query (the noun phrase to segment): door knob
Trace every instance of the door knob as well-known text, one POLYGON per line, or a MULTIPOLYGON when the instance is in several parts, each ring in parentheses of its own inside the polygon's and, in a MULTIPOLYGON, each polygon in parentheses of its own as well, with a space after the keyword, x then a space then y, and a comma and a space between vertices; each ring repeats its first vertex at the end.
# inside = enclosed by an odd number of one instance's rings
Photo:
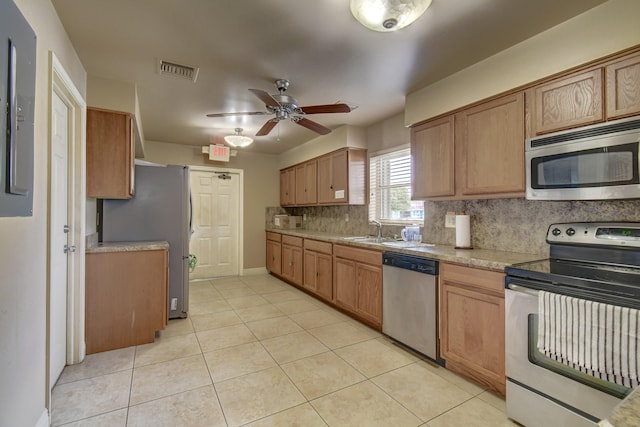
POLYGON ((75 252, 76 250, 76 246, 72 245, 73 246, 64 245, 64 253, 75 252))

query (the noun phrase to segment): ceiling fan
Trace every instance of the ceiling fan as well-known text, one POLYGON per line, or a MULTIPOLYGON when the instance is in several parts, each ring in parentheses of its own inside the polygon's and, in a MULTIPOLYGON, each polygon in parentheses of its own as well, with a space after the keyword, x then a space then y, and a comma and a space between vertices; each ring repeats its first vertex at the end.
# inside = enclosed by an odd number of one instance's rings
POLYGON ((323 135, 330 133, 330 129, 316 122, 306 118, 304 115, 330 113, 347 113, 351 111, 351 107, 343 103, 308 106, 299 107, 297 99, 284 94, 290 83, 287 79, 277 79, 274 83, 280 94, 269 95, 266 91, 255 89, 248 89, 265 103, 266 112, 240 112, 207 114, 207 117, 221 117, 241 115, 266 115, 275 114, 275 117, 268 120, 260 129, 255 136, 263 136, 268 134, 277 124, 281 120, 289 119, 293 122, 306 128, 323 135))

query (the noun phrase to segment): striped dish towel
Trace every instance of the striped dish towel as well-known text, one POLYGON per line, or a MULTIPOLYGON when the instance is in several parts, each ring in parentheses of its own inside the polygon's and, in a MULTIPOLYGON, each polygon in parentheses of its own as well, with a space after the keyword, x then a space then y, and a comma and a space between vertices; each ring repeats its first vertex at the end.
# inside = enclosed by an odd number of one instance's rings
POLYGON ((640 360, 640 311, 634 309, 590 301, 547 292, 539 291, 538 349, 547 356, 580 371, 598 378, 624 386, 633 388, 639 386, 640 360))

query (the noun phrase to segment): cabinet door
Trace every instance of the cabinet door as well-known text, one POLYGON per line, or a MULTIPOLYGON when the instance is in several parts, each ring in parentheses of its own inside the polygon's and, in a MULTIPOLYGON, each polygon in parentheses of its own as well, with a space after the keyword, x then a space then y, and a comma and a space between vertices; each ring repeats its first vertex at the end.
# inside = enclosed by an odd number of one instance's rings
POLYGON ((457 161, 455 166, 459 169, 460 183, 460 193, 465 196, 491 195, 496 194, 516 196, 523 196, 525 189, 524 128, 524 94, 521 92, 494 100, 460 112, 456 118, 457 161))
POLYGON ((303 283, 303 287, 315 293, 317 289, 317 267, 316 263, 318 253, 306 250, 304 252, 304 270, 303 276, 304 278, 303 283))
POLYGON ((603 89, 602 83, 603 77, 601 67, 593 70, 562 78, 537 86, 533 90, 533 102, 532 131, 537 135, 600 122, 604 120, 603 89))
POLYGON ((154 342, 155 332, 164 329, 167 323, 168 297, 168 250, 150 250, 97 253, 87 253, 86 258, 86 308, 85 331, 87 355, 125 347, 154 342))
POLYGON ((317 161, 317 191, 318 203, 330 203, 333 201, 333 197, 331 169, 332 165, 330 156, 322 156, 317 161))
POLYGON ((291 168, 280 171, 280 206, 289 206, 295 204, 295 168, 291 168))
POLYGON ((332 284, 333 279, 332 270, 332 258, 330 255, 322 254, 317 254, 316 259, 316 288, 315 292, 320 296, 328 300, 332 300, 333 294, 333 288, 332 284))
POLYGON ((266 261, 267 269, 272 273, 279 275, 281 274, 281 264, 282 260, 281 255, 281 244, 278 242, 268 240, 266 244, 267 244, 266 253, 267 251, 267 259, 266 261))
POLYGON ((316 161, 314 160, 295 166, 295 185, 296 191, 295 193, 296 205, 304 205, 315 204, 317 201, 316 176, 316 161))
POLYGON ((504 354, 504 298, 471 289, 446 280, 441 278, 440 319, 440 350, 442 358, 446 360, 448 368, 469 376, 479 382, 503 394, 505 393, 504 354))
POLYGON ((303 270, 302 265, 303 261, 302 248, 282 244, 282 268, 281 273, 282 277, 298 285, 302 285, 303 281, 303 270))
POLYGON ((130 114, 120 112, 87 108, 86 160, 87 176, 87 196, 106 199, 130 199, 134 193, 134 164, 135 150, 133 134, 133 121, 130 114))
POLYGON ((339 152, 324 156, 318 159, 318 203, 335 204, 346 203, 348 200, 348 153, 346 149, 339 152))
POLYGON ((348 169, 348 151, 344 150, 334 154, 331 157, 331 171, 332 179, 331 188, 333 191, 333 202, 340 203, 349 201, 349 185, 348 178, 349 180, 348 169))
POLYGON ((333 266, 334 268, 334 290, 333 294, 336 305, 347 309, 353 312, 357 312, 357 293, 356 270, 356 262, 347 259, 335 258, 333 266))
POLYGON ((382 271, 381 267, 358 263, 356 265, 357 287, 357 313, 377 325, 381 325, 382 319, 382 271))
POLYGON ((607 103, 607 119, 613 119, 633 115, 640 114, 640 53, 637 53, 632 56, 610 65, 606 67, 607 103))
POLYGON ((412 128, 411 133, 412 177, 412 199, 420 199, 455 195, 454 162, 454 116, 450 116, 412 128))

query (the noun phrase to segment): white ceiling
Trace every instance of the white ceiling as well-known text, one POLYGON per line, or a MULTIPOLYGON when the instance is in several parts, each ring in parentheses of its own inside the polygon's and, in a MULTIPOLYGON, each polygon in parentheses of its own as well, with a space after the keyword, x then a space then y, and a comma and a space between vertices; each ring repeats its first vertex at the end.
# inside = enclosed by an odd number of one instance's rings
MULTIPOLYGON (((297 98, 301 106, 344 102, 359 107, 350 113, 314 115, 309 118, 333 129, 344 124, 368 126, 403 111, 406 94, 436 81, 600 4, 606 0, 435 0, 425 14, 411 26, 392 34, 369 31, 352 17, 346 0, 53 0, 52 1, 89 75, 137 84, 144 135, 147 140, 193 145, 208 145, 211 138, 233 133, 233 128, 242 127, 245 135, 254 135, 270 116, 207 118, 206 113, 245 111, 265 111, 264 104, 247 89, 254 88, 276 93, 273 80, 284 77, 292 82, 287 94, 297 98), (196 84, 176 77, 158 75, 157 59, 169 60, 201 68, 196 84)), ((268 135, 254 138, 256 142, 244 150, 262 153, 279 153, 319 135, 289 121, 282 121, 268 135)))

